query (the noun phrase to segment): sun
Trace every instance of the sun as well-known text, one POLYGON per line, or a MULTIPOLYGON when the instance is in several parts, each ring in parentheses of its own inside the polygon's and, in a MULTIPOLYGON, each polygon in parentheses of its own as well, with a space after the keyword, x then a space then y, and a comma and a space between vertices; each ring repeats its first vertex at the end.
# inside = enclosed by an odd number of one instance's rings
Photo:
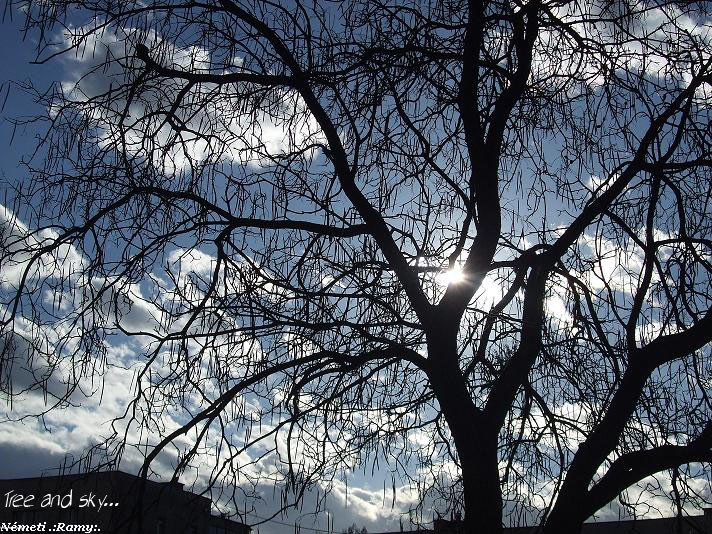
POLYGON ((465 280, 465 276, 461 268, 456 266, 457 267, 444 271, 439 274, 437 278, 439 283, 444 286, 448 286, 451 284, 456 284, 461 283, 465 280))

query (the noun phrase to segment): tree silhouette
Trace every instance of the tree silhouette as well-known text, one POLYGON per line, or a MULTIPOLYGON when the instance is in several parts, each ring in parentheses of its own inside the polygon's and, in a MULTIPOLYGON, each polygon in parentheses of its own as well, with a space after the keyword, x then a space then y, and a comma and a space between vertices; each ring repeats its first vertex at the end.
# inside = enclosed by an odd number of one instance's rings
POLYGON ((50 91, 24 84, 48 110, 37 152, 26 160, 28 176, 10 196, 3 232, 3 386, 9 397, 39 387, 48 393, 48 409, 71 402, 88 381, 115 364, 106 342, 126 338, 145 346, 132 400, 105 446, 110 458, 119 459, 131 445, 131 428, 150 436, 142 474, 163 454, 171 457, 177 476, 210 452, 210 484, 269 481, 283 488, 283 506, 295 504, 309 488, 329 488, 341 473, 376 462, 418 485, 422 498, 444 511, 464 508, 467 532, 501 532, 505 514, 534 514, 548 533, 577 532, 583 521, 614 499, 634 508, 633 488, 657 475, 659 493, 676 501, 679 511, 710 499, 697 482, 709 479, 712 451, 710 266, 710 92, 712 74, 710 6, 702 2, 426 1, 149 1, 60 0, 12 4, 25 12, 28 33, 39 37, 38 61, 64 60, 77 75, 50 91), (181 409, 181 424, 165 427, 163 417, 181 409))

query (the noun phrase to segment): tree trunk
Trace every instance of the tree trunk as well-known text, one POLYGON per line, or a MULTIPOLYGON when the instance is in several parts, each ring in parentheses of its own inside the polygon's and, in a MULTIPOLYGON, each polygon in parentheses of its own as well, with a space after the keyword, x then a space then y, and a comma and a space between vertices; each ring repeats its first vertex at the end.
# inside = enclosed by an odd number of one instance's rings
POLYGON ((583 523, 585 519, 580 517, 581 515, 575 507, 575 502, 570 506, 558 507, 552 512, 547 520, 543 529, 542 534, 558 534, 563 533, 578 534, 581 532, 583 523))
POLYGON ((502 534, 502 499, 498 468, 497 447, 498 433, 475 406, 469 393, 463 376, 459 368, 453 342, 441 338, 437 343, 433 343, 433 349, 438 350, 436 358, 431 358, 434 364, 429 376, 432 386, 449 427, 460 462, 464 491, 465 518, 464 533, 474 533, 502 534))
MULTIPOLYGON (((474 534, 479 532, 496 533, 502 533, 502 499, 495 442, 488 438, 477 446, 462 448, 458 447, 458 452, 461 464, 464 488, 465 516, 465 532, 474 534)), ((473 428, 473 436, 477 430, 473 428)))

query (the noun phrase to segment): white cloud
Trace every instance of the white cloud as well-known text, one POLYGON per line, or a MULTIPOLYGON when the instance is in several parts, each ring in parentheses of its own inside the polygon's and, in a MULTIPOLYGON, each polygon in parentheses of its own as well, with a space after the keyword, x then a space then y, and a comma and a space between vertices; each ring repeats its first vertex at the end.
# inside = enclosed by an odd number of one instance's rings
POLYGON ((565 300, 560 296, 555 294, 546 298, 545 303, 545 311, 548 317, 552 319, 568 325, 573 325, 573 317, 567 308, 565 300))
POLYGON ((74 246, 65 243, 57 244, 60 236, 55 230, 31 231, 11 210, 0 204, 0 239, 3 243, 3 262, 0 268, 0 288, 5 287, 5 289, 18 287, 28 267, 29 261, 33 259, 33 264, 27 274, 27 280, 31 283, 41 278, 56 278, 68 280, 80 272, 85 264, 85 258, 74 246), (51 248, 50 252, 46 252, 38 258, 36 251, 43 247, 51 248))
MULTIPOLYGON (((122 138, 130 154, 157 167, 169 175, 189 171, 192 166, 223 161, 259 166, 287 152, 302 150, 314 143, 324 141, 317 123, 296 91, 278 87, 265 94, 266 99, 275 101, 254 112, 250 112, 245 85, 232 84, 221 87, 209 83, 194 85, 185 95, 171 122, 183 125, 179 133, 166 118, 185 83, 166 79, 159 84, 145 87, 130 106, 123 127, 119 128, 119 120, 126 106, 126 93, 116 88, 130 81, 121 63, 143 64, 135 56, 134 48, 138 42, 149 48, 151 57, 164 66, 180 70, 217 73, 242 70, 244 62, 236 57, 231 67, 216 70, 209 51, 199 46, 181 47, 162 39, 153 32, 146 33, 134 28, 102 28, 80 41, 77 35, 86 34, 90 27, 69 29, 62 34, 65 46, 77 45, 75 56, 67 56, 67 78, 60 84, 65 98, 71 102, 84 104, 79 109, 92 123, 99 145, 103 148, 121 146, 122 138), (87 103, 94 97, 108 92, 111 88, 115 93, 99 105, 87 103)), ((54 104, 50 112, 55 115, 61 108, 54 104)), ((313 155, 313 148, 305 153, 313 155)))
MULTIPOLYGON (((595 90, 609 83, 613 76, 625 77, 627 72, 654 80, 681 85, 689 83, 693 72, 709 58, 704 52, 712 41, 712 20, 708 18, 695 20, 681 11, 677 6, 670 4, 659 6, 644 2, 620 4, 623 9, 629 9, 634 13, 621 19, 630 23, 624 28, 614 21, 618 4, 611 3, 608 12, 602 12, 599 3, 568 2, 551 8, 551 14, 561 22, 540 30, 536 45, 530 81, 541 85, 545 91, 565 92, 572 96, 581 93, 583 86, 595 90), (571 34, 577 34, 580 39, 598 45, 583 47, 571 34), (690 50, 702 51, 698 56, 690 50), (560 30, 565 25, 567 32, 560 30)), ((709 105, 711 84, 704 84, 696 92, 698 105, 709 105)))
POLYGON ((583 253, 589 252, 585 257, 590 263, 590 269, 583 273, 579 273, 579 277, 591 288, 595 290, 602 290, 607 286, 614 290, 630 294, 636 289, 644 264, 643 252, 636 246, 622 247, 620 243, 601 237, 597 237, 590 234, 583 234, 579 240, 579 244, 584 246, 583 253))

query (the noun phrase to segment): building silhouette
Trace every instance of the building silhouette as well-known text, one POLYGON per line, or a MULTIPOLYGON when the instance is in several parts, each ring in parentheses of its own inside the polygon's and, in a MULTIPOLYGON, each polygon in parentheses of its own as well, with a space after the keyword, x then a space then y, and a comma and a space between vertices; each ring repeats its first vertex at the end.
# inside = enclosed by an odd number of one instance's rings
POLYGON ((250 526, 211 513, 211 500, 207 497, 186 491, 182 484, 173 482, 162 483, 148 480, 120 471, 104 471, 81 474, 0 480, 0 523, 24 527, 18 531, 45 532, 96 532, 117 534, 250 534, 250 526))
MULTIPOLYGON (((584 523, 581 534, 712 534, 712 508, 705 508, 703 515, 668 518, 644 519, 584 523)), ((450 520, 439 517, 433 519, 433 529, 402 530, 398 532, 392 532, 370 533, 371 534, 466 534, 462 520, 455 516, 450 520)), ((504 534, 540 534, 541 527, 514 527, 504 528, 504 534)))
MULTIPOLYGON (((712 508, 705 508, 703 515, 666 518, 607 521, 584 523, 581 534, 712 534, 712 508)), ((456 519, 448 520, 440 518, 435 518, 433 524, 432 534, 464 534, 461 521, 456 519)), ((538 527, 512 527, 503 529, 505 534, 539 534, 542 530, 538 527)))

